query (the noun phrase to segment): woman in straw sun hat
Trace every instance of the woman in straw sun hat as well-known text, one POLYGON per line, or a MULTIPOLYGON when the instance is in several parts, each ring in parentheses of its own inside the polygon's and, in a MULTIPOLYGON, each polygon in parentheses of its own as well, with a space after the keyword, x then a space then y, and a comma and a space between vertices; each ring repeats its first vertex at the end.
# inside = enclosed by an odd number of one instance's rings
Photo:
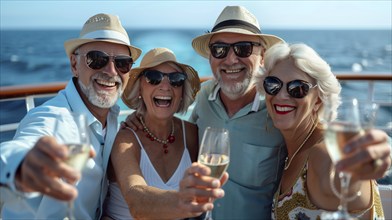
MULTIPOLYGON (((145 218, 150 219, 176 219, 197 216, 206 208, 195 211, 181 207, 178 190, 180 181, 184 175, 184 171, 197 159, 198 151, 198 142, 197 127, 193 124, 182 120, 174 116, 175 113, 184 113, 192 102, 200 87, 200 80, 196 72, 191 66, 178 62, 173 52, 166 48, 156 48, 149 51, 143 58, 139 67, 132 70, 128 84, 122 97, 124 103, 129 107, 135 110, 138 117, 142 123, 143 128, 136 131, 127 127, 120 130, 117 135, 114 143, 111 157, 112 171, 111 169, 110 196, 107 200, 106 217, 114 219, 145 218)), ((206 206, 209 202, 200 204, 200 207, 206 206)))

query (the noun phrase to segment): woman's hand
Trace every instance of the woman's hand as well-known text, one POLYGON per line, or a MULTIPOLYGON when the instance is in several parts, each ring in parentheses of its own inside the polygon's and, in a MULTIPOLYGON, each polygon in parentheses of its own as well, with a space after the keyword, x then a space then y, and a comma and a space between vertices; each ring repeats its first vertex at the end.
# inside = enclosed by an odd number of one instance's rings
POLYGON ((195 162, 186 170, 183 178, 180 182, 180 186, 179 193, 180 196, 179 205, 182 209, 195 214, 195 216, 201 215, 202 213, 213 209, 213 200, 210 200, 210 198, 214 199, 218 199, 224 197, 224 192, 221 187, 228 179, 228 174, 226 171, 220 181, 217 179, 209 176, 211 172, 210 168, 199 163, 195 162))
POLYGON ((366 179, 377 179, 383 177, 385 173, 391 165, 391 156, 390 158, 391 148, 388 135, 384 131, 375 129, 371 129, 362 135, 354 138, 348 142, 344 149, 344 150, 347 155, 345 158, 338 162, 336 167, 338 171, 349 171, 353 174, 353 178, 365 180, 366 179))

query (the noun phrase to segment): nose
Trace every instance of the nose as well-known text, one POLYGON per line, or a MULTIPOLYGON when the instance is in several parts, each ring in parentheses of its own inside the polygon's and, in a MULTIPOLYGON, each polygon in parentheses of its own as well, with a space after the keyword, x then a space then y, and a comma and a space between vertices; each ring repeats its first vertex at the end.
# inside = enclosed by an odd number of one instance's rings
POLYGON ((276 93, 276 97, 280 98, 281 99, 289 99, 291 97, 288 93, 286 89, 286 85, 283 85, 283 86, 278 93, 277 95, 276 93))
POLYGON ((171 85, 170 84, 169 78, 166 74, 165 77, 164 75, 160 84, 159 83, 160 89, 165 89, 165 90, 169 89, 171 85))
POLYGON ((231 47, 230 47, 227 55, 225 59, 224 57, 224 62, 227 64, 233 64, 238 63, 239 60, 237 55, 235 53, 233 48, 231 47))
POLYGON ((105 73, 107 73, 109 75, 114 75, 112 76, 118 75, 120 74, 116 68, 114 60, 114 57, 110 57, 109 60, 109 61, 104 68, 105 73))

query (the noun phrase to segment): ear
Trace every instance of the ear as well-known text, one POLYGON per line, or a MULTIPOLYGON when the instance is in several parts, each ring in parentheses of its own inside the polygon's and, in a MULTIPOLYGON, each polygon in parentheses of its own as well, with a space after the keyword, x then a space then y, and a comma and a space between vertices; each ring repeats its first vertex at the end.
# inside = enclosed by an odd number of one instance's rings
POLYGON ((264 58, 266 49, 265 51, 264 47, 261 51, 260 57, 261 55, 260 64, 262 67, 264 64, 264 58))
POLYGON ((72 54, 71 54, 70 58, 71 70, 73 74, 73 76, 78 77, 78 70, 77 66, 78 62, 76 55, 72 54))
POLYGON ((315 111, 313 112, 318 112, 318 111, 322 105, 323 103, 319 96, 318 96, 313 109, 315 111))

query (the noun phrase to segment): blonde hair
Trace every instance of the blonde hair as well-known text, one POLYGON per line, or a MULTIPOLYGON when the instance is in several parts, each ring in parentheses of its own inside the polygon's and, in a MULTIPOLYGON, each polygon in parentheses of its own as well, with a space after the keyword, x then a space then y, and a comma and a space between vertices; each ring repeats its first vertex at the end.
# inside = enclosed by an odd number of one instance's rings
POLYGON ((318 116, 319 120, 322 119, 322 114, 325 107, 324 103, 329 99, 332 103, 331 109, 335 118, 336 114, 336 110, 340 103, 340 98, 341 86, 336 77, 332 72, 330 67, 327 62, 323 60, 315 50, 305 44, 301 43, 296 44, 278 43, 273 46, 266 51, 264 59, 264 67, 261 67, 261 73, 256 76, 256 82, 257 88, 260 93, 264 94, 263 82, 265 77, 269 75, 271 70, 282 60, 290 58, 294 60, 295 66, 307 74, 312 78, 316 80, 318 95, 323 103, 318 110, 318 116))
MULTIPOLYGON (((139 98, 140 94, 140 81, 141 79, 140 74, 139 76, 136 80, 127 98, 127 99, 132 100, 131 102, 136 106, 135 111, 136 111, 137 115, 144 115, 147 110, 144 102, 143 99, 139 98)), ((194 99, 192 87, 190 81, 191 80, 187 78, 184 83, 183 87, 182 100, 176 113, 186 113, 186 110, 187 112, 189 106, 193 103, 194 99)), ((182 72, 186 72, 180 66, 173 62, 166 62, 164 63, 169 65, 178 71, 182 72)), ((154 68, 150 68, 148 69, 152 69, 154 68)))

